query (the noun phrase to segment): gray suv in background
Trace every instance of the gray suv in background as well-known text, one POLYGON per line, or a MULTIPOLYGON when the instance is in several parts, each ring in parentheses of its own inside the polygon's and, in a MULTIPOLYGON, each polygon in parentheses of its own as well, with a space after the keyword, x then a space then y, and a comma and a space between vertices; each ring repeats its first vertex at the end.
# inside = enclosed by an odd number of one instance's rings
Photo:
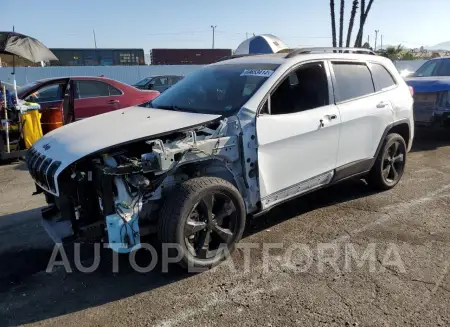
POLYGON ((184 78, 184 76, 170 75, 163 75, 159 76, 150 76, 143 79, 132 85, 138 89, 147 90, 153 90, 158 91, 162 93, 182 79, 184 78))

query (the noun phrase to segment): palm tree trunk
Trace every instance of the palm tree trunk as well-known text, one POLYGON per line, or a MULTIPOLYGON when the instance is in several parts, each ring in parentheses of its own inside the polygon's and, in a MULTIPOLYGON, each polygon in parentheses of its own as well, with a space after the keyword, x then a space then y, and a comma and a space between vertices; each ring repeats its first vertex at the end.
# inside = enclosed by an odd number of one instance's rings
POLYGON ((336 35, 336 31, 335 12, 335 5, 334 0, 330 0, 330 10, 331 18, 332 36, 332 41, 333 47, 336 47, 337 45, 336 35))
POLYGON ((355 43, 355 47, 360 46, 362 45, 362 41, 363 35, 362 36, 363 30, 363 28, 366 22, 369 12, 374 1, 375 0, 369 0, 369 2, 366 10, 364 14, 362 25, 361 25, 357 35, 357 40, 358 44, 355 43))
POLYGON ((364 34, 363 30, 364 24, 365 5, 365 0, 361 0, 360 17, 360 25, 359 29, 361 30, 361 40, 359 40, 359 31, 358 33, 355 42, 355 46, 361 47, 362 45, 362 37, 364 34))
POLYGON ((340 22, 339 39, 339 47, 343 47, 343 32, 344 18, 345 0, 341 0, 340 11, 340 22))
POLYGON ((350 47, 350 43, 352 31, 356 14, 356 12, 358 8, 358 0, 353 0, 352 6, 350 19, 349 22, 348 30, 347 34, 346 47, 350 47))

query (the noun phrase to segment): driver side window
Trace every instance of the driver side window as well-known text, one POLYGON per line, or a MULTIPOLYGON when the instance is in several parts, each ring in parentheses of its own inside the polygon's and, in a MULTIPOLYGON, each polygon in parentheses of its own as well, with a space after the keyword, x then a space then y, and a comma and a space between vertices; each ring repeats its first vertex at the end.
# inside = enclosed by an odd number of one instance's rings
POLYGON ((61 101, 63 98, 62 85, 60 84, 56 84, 52 85, 49 85, 41 88, 36 91, 28 96, 28 97, 24 100, 28 102, 45 103, 43 102, 61 101))
POLYGON ((316 62, 303 65, 288 75, 271 95, 270 100, 270 114, 274 115, 294 113, 329 105, 328 81, 323 62, 316 62))

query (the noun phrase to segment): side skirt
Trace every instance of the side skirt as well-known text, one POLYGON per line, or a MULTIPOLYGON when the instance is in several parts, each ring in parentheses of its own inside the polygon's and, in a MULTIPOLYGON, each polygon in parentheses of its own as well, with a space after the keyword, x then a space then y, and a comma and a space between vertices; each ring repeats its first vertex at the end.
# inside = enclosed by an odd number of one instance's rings
POLYGON ((356 161, 345 165, 328 172, 299 183, 270 195, 262 199, 261 200, 261 204, 262 210, 251 215, 252 219, 258 217, 266 213, 278 205, 293 199, 342 181, 367 174, 371 169, 376 159, 374 158, 356 161))

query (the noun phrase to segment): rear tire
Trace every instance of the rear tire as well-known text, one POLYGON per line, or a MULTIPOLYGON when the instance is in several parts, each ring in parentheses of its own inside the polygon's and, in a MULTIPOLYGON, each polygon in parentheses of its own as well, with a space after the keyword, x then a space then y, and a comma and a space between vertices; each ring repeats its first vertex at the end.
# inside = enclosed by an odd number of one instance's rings
POLYGON ((367 181, 373 188, 380 190, 388 190, 394 187, 400 180, 404 171, 406 163, 406 157, 407 149, 406 144, 402 136, 395 133, 393 133, 386 136, 382 146, 374 164, 368 176, 367 181))
MULTIPOLYGON (((184 182, 172 191, 167 198, 160 213, 158 232, 161 243, 175 243, 182 256, 180 263, 184 268, 210 268, 216 265, 226 258, 234 249, 236 244, 241 238, 245 227, 246 213, 244 202, 238 190, 228 181, 214 177, 198 177, 184 182)), ((178 254, 176 249, 169 249, 169 256, 174 257, 178 254)))

